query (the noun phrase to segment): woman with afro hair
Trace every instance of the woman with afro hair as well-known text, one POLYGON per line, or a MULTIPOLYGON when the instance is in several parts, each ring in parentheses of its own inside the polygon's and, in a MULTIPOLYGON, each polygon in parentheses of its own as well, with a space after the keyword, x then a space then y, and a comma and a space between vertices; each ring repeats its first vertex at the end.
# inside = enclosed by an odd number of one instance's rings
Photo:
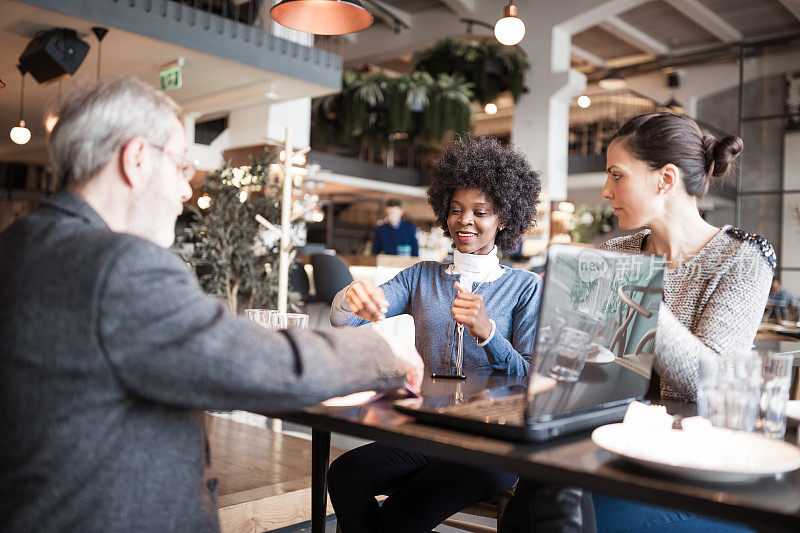
MULTIPOLYGON (((415 344, 429 371, 447 371, 454 363, 459 330, 463 331, 463 367, 465 372, 491 371, 514 375, 528 375, 542 289, 542 279, 534 273, 500 265, 497 250, 512 251, 533 222, 541 186, 539 173, 531 169, 525 158, 515 150, 489 137, 464 137, 449 144, 432 170, 428 199, 439 225, 455 245, 453 264, 424 261, 406 269, 379 287, 367 280, 357 281, 336 294, 330 311, 333 326, 357 326, 405 313, 415 317, 415 344)), ((344 454, 331 464, 328 476, 329 493, 342 532, 428 532, 451 515, 480 500, 493 496, 515 484, 516 474, 488 471, 452 463, 434 456, 373 442, 344 454), (380 507, 375 495, 390 494, 380 507)))

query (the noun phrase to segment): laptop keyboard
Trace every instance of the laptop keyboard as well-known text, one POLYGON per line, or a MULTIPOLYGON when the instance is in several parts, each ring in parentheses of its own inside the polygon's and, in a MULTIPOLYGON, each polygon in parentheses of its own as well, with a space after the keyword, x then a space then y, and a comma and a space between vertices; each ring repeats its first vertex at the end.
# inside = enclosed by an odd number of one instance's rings
POLYGON ((522 422, 526 405, 526 399, 524 395, 516 395, 495 399, 482 399, 459 404, 441 407, 437 411, 444 414, 480 420, 487 422, 505 423, 506 422, 522 422))

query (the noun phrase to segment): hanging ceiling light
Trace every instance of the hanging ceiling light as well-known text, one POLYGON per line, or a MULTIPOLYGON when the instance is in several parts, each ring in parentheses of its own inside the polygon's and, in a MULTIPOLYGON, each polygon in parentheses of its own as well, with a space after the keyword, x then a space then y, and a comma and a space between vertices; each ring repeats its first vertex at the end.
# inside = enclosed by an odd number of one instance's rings
POLYGON ((624 89, 627 85, 627 81, 615 70, 611 70, 607 75, 598 82, 599 86, 604 89, 609 90, 617 90, 624 89))
POLYGON ((577 98, 577 104, 580 108, 584 109, 588 108, 591 104, 591 100, 589 96, 587 95, 582 95, 577 98))
POLYGON ((31 136, 31 132, 26 126, 25 122, 23 119, 24 93, 24 81, 25 71, 20 64, 18 65, 21 75, 21 88, 19 122, 17 126, 13 127, 10 132, 10 137, 13 142, 19 145, 23 145, 30 141, 31 136))
POLYGON ((98 80, 100 79, 101 64, 101 60, 102 42, 109 30, 106 28, 97 26, 91 28, 98 41, 97 71, 96 75, 98 80))
POLYGON ((522 40, 525 34, 525 25, 517 16, 517 7, 511 0, 508 5, 504 7, 504 14, 503 18, 499 19, 495 25, 494 32, 497 39, 501 44, 508 45, 516 45, 522 40))
POLYGON ((485 105, 484 109, 485 113, 489 115, 493 115, 497 113, 498 109, 497 105, 494 103, 490 102, 485 105))
POLYGON ((276 22, 288 28, 304 32, 320 35, 336 35, 357 32, 369 27, 373 21, 373 16, 361 4, 358 0, 283 0, 269 11, 276 22))

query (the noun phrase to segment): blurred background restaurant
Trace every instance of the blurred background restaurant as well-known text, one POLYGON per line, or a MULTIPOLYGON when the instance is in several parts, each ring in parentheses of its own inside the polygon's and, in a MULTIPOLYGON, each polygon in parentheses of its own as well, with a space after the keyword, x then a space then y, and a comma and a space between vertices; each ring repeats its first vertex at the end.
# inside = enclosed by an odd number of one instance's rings
MULTIPOLYGON (((162 88, 182 106, 190 157, 199 163, 192 183, 195 193, 179 222, 177 248, 198 271, 210 291, 240 299, 234 309, 253 302, 267 307, 275 293, 252 295, 253 284, 276 279, 282 200, 281 179, 291 167, 291 256, 299 267, 292 272, 292 302, 295 309, 310 299, 325 300, 327 287, 315 287, 312 260, 318 253, 337 254, 356 278, 370 275, 379 282, 418 259, 445 259, 451 251, 426 202, 427 171, 443 143, 457 134, 488 134, 516 145, 543 174, 544 184, 539 218, 515 254, 504 261, 536 270, 549 242, 599 243, 619 231, 608 203, 601 198, 607 145, 615 129, 635 114, 665 109, 688 115, 713 134, 738 133, 746 141, 743 165, 730 181, 704 198, 700 210, 713 225, 733 224, 766 237, 777 248, 784 290, 800 291, 800 52, 800 0, 650 0, 513 2, 526 31, 519 44, 501 45, 492 30, 509 2, 498 0, 365 0, 362 4, 375 18, 370 28, 344 36, 319 36, 287 29, 271 19, 272 0, 2 0, 0 67, 0 121, 9 133, 0 137, 0 230, 57 189, 47 161, 48 103, 58 102, 78 80, 133 74, 162 88), (401 199, 405 218, 418 227, 419 258, 371 256, 372 239, 388 198, 401 199), (248 250, 249 267, 232 259, 241 248, 248 250), (213 265, 228 262, 223 272, 213 265)), ((326 278, 348 277, 331 270, 326 278)))

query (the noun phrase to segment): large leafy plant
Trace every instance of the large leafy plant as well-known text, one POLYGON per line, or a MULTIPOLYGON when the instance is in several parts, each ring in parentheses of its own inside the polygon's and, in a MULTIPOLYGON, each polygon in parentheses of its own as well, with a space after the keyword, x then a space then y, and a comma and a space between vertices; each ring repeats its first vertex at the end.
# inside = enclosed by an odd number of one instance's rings
MULTIPOLYGON (((195 271, 205 291, 224 298, 234 314, 245 308, 252 307, 277 309, 279 245, 274 235, 270 235, 256 220, 256 215, 260 215, 276 226, 280 223, 281 209, 281 196, 278 184, 270 181, 268 170, 273 158, 268 153, 261 158, 253 158, 248 165, 237 167, 225 166, 207 176, 201 190, 210 196, 212 204, 206 209, 190 208, 195 218, 178 238, 183 257, 195 271)), ((289 307, 294 310, 301 310, 300 294, 289 289, 289 307)), ((300 221, 292 232, 303 234, 305 227, 300 221)))
POLYGON ((461 77, 442 74, 435 77, 425 72, 415 72, 410 75, 390 76, 382 72, 366 72, 344 71, 343 76, 343 90, 338 94, 314 99, 312 117, 314 138, 337 144, 359 144, 359 157, 365 158, 367 154, 386 149, 391 139, 400 135, 410 140, 411 145, 423 143, 439 143, 450 133, 461 134, 468 133, 473 110, 470 101, 473 95, 472 86, 461 77))
POLYGON ((429 48, 415 53, 413 61, 413 70, 427 72, 436 77, 442 74, 459 75, 474 86, 474 96, 483 105, 496 100, 499 94, 508 90, 516 101, 524 91, 523 81, 529 65, 527 57, 519 48, 504 46, 492 41, 484 41, 478 44, 446 37, 429 48))

